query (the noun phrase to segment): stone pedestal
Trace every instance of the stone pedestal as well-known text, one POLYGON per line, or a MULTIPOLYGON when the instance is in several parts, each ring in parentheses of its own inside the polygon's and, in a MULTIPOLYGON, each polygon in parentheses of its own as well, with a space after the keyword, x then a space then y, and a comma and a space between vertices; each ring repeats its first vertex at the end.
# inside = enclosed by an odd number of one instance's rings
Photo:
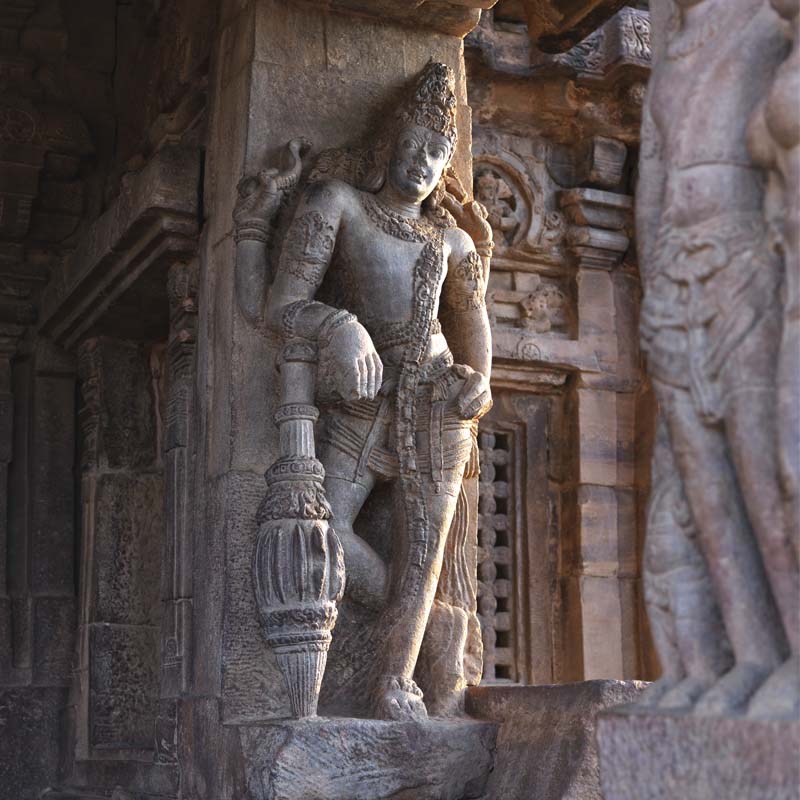
POLYGON ((601 714, 596 725, 604 800, 721 800, 726 797, 741 800, 794 800, 800 793, 800 723, 684 716, 642 711, 617 710, 601 714))
POLYGON ((497 725, 488 722, 430 720, 423 723, 401 723, 349 718, 316 718, 302 721, 278 721, 229 728, 227 786, 238 800, 414 800, 465 800, 482 797, 493 764, 497 725))
POLYGON ((595 742, 595 719, 599 712, 619 704, 634 701, 644 687, 643 683, 609 680, 596 680, 562 685, 528 686, 484 685, 470 689, 467 696, 467 711, 475 716, 501 723, 497 739, 495 766, 487 785, 486 800, 601 800, 598 758, 595 742))

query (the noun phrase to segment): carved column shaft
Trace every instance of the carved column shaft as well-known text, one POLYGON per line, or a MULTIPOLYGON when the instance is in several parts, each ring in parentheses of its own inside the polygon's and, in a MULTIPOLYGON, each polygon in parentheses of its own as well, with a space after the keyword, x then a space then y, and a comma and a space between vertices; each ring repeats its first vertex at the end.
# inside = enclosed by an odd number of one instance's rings
POLYGON ((8 347, 5 342, 0 349, 0 677, 5 677, 10 670, 13 653, 12 638, 12 617, 11 600, 8 595, 7 578, 8 538, 8 465, 12 456, 13 410, 13 396, 11 392, 11 358, 15 349, 15 341, 8 347))
POLYGON ((332 517, 323 489, 324 470, 315 456, 313 424, 319 414, 313 404, 315 377, 316 348, 301 340, 293 340, 284 347, 281 360, 281 404, 275 416, 279 429, 280 450, 278 459, 266 473, 267 492, 257 516, 259 530, 254 561, 255 590, 264 636, 275 653, 288 690, 293 716, 300 718, 315 715, 339 600, 344 589, 344 560, 341 544, 327 521, 332 517))
POLYGON ((192 548, 188 521, 187 496, 189 434, 196 340, 197 292, 196 264, 177 263, 169 270, 167 287, 171 310, 169 342, 167 348, 167 393, 164 443, 166 522, 162 568, 162 598, 167 602, 162 629, 161 697, 175 697, 188 689, 190 681, 191 656, 192 578, 191 564, 192 548))

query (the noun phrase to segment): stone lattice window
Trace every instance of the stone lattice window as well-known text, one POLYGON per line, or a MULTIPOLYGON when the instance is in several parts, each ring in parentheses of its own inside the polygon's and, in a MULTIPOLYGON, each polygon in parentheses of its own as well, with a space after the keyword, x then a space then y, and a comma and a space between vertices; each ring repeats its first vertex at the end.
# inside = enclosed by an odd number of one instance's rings
POLYGON ((512 632, 513 595, 512 590, 512 569, 513 505, 511 476, 513 433, 482 430, 479 435, 480 461, 481 465, 479 510, 478 613, 482 628, 484 651, 483 682, 518 681, 515 665, 514 639, 512 632))

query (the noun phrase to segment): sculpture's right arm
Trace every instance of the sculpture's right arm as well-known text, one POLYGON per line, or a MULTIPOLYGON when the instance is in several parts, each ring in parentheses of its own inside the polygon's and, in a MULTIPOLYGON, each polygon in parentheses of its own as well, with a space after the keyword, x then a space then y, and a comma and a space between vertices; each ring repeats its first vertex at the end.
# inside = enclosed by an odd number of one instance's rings
POLYGON ((298 206, 284 241, 276 274, 268 296, 265 321, 272 330, 287 337, 296 336, 316 341, 322 324, 338 310, 313 299, 320 287, 330 263, 341 220, 341 205, 333 192, 317 185, 312 184, 305 193, 298 206))
POLYGON ((346 400, 373 399, 381 387, 382 365, 368 333, 351 313, 314 300, 330 264, 347 201, 346 188, 321 182, 310 186, 300 203, 285 238, 277 271, 267 302, 266 323, 273 330, 286 338, 299 337, 318 342, 321 358, 325 358, 332 367, 334 389, 346 400))

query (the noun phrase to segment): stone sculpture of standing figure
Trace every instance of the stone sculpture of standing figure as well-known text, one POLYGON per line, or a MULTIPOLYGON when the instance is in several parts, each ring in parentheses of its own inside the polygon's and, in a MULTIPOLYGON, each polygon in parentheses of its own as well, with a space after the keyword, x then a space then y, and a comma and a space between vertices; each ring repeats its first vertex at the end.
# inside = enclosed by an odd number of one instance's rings
POLYGON ((655 481, 645 558, 648 604, 665 676, 649 693, 649 702, 714 714, 762 713, 762 689, 774 681, 781 683, 779 708, 768 703, 770 715, 793 714, 796 708, 796 682, 780 677, 797 625, 798 582, 797 553, 781 490, 777 420, 778 352, 784 320, 781 309, 782 261, 771 246, 763 211, 763 172, 753 162, 746 144, 746 126, 786 50, 770 8, 760 0, 659 0, 651 5, 657 30, 667 29, 666 39, 656 43, 653 74, 645 110, 637 210, 638 234, 645 292, 641 320, 642 338, 663 421, 654 466, 655 481), (688 514, 680 512, 684 495, 688 514))
POLYGON ((465 474, 476 468, 475 441, 477 420, 490 409, 491 342, 485 300, 491 232, 479 205, 448 193, 444 176, 456 143, 454 75, 446 65, 430 63, 394 121, 390 135, 356 160, 356 182, 323 177, 344 172, 355 156, 322 154, 287 232, 265 314, 266 324, 289 341, 302 340, 317 346, 317 396, 325 426, 319 456, 324 469, 324 488, 332 513, 332 525, 343 545, 348 595, 378 610, 380 644, 372 690, 372 713, 380 718, 407 719, 427 716, 414 673, 443 562, 448 531, 455 515, 465 474), (391 482, 395 496, 396 526, 389 565, 352 528, 363 503, 378 482, 391 482), (322 285, 332 286, 338 301, 328 301, 322 285))
POLYGON ((795 552, 795 562, 788 561, 781 581, 773 586, 783 609, 792 656, 754 699, 754 706, 760 713, 775 715, 785 711, 791 698, 794 702, 793 715, 800 714, 800 590, 797 579, 797 564, 800 559, 800 2, 796 0, 769 0, 775 12, 774 23, 782 28, 791 47, 790 52, 777 71, 769 91, 763 98, 750 121, 748 140, 751 154, 757 163, 768 170, 769 180, 765 200, 765 214, 770 230, 771 244, 784 263, 782 292, 783 322, 777 378, 777 418, 780 474, 785 501, 786 533, 795 552))

